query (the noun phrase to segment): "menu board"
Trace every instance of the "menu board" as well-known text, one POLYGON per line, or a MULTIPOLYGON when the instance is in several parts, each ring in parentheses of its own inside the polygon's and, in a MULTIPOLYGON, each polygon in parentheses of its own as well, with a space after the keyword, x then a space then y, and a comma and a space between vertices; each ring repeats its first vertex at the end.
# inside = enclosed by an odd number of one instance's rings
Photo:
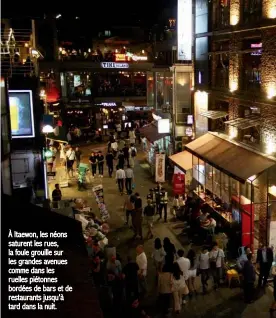
POLYGON ((92 192, 94 193, 96 201, 98 205, 98 207, 100 211, 100 215, 103 222, 107 221, 110 217, 109 213, 108 212, 107 208, 104 201, 104 193, 103 186, 101 185, 99 185, 92 188, 92 192))

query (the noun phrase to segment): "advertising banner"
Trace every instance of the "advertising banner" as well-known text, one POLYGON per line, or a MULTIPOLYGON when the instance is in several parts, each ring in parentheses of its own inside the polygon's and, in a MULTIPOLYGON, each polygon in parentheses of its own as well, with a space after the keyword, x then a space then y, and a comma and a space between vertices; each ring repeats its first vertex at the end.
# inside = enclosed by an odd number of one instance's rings
POLYGON ((33 104, 32 90, 9 90, 9 94, 10 116, 11 124, 12 138, 30 138, 35 137, 34 125, 33 104))
POLYGON ((178 9, 177 18, 177 25, 178 43, 177 42, 178 59, 180 61, 191 61, 192 59, 192 0, 178 0, 178 6, 177 11, 178 9))
POLYGON ((173 184, 173 189, 174 195, 178 194, 180 195, 184 195, 185 191, 185 175, 181 170, 180 172, 179 168, 177 172, 175 169, 172 182, 173 184))
POLYGON ((92 192, 94 193, 96 200, 97 203, 100 211, 101 218, 103 222, 107 221, 109 218, 110 217, 106 206, 104 201, 104 197, 103 186, 101 185, 99 185, 92 188, 92 192))
POLYGON ((155 181, 158 182, 165 182, 165 154, 156 154, 156 164, 155 181))

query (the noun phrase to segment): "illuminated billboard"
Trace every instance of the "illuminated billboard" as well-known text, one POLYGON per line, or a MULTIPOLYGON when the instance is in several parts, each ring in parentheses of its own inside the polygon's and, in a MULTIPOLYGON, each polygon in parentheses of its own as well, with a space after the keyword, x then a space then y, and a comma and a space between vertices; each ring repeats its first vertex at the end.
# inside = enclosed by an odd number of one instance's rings
POLYGON ((33 98, 31 90, 9 90, 9 104, 10 112, 11 130, 12 138, 31 138, 35 137, 34 125, 33 104, 33 98))
POLYGON ((177 46, 178 56, 178 60, 183 61, 191 61, 192 59, 192 0, 178 0, 178 4, 177 25, 178 43, 177 46))

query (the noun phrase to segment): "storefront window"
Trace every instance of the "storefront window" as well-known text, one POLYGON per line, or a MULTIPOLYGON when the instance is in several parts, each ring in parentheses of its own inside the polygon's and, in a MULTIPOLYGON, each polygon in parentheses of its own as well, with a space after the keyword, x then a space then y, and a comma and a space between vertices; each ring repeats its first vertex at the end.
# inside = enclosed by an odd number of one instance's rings
POLYGON ((177 72, 176 75, 176 122, 177 124, 186 122, 187 116, 189 114, 191 114, 191 101, 190 80, 190 73, 183 73, 177 72))
POLYGON ((153 72, 148 72, 147 75, 147 105, 150 107, 154 107, 154 81, 153 72))
POLYGON ((165 73, 164 82, 164 104, 172 106, 173 87, 173 78, 171 73, 167 72, 165 73))
POLYGON ((89 72, 67 72, 66 75, 66 79, 67 87, 68 97, 75 98, 79 98, 87 96, 91 96, 92 92, 91 93, 92 88, 91 81, 91 73, 89 72))
POLYGON ((221 172, 215 168, 213 168, 213 194, 219 197, 221 197, 221 172))
POLYGON ((161 109, 161 108, 164 103, 164 73, 158 72, 156 74, 156 105, 157 109, 161 109))

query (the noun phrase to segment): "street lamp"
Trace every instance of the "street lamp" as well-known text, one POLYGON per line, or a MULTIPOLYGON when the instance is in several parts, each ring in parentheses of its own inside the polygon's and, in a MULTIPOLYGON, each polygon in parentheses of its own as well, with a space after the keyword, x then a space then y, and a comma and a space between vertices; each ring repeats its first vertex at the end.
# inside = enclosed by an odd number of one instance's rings
POLYGON ((42 127, 42 132, 45 136, 45 145, 43 151, 43 156, 44 174, 44 179, 45 185, 44 183, 45 189, 45 198, 48 199, 49 199, 49 195, 48 180, 47 162, 47 158, 50 156, 52 156, 47 149, 47 135, 48 133, 52 133, 54 130, 54 128, 50 125, 46 125, 42 127))

